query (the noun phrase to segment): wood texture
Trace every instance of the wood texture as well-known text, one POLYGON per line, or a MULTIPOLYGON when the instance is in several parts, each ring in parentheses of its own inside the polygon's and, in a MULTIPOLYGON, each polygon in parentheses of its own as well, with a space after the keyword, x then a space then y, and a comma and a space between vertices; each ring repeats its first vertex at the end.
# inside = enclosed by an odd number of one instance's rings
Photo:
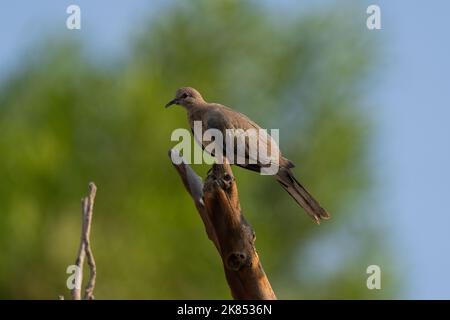
POLYGON ((191 196, 202 219, 209 239, 213 242, 222 259, 226 279, 234 299, 276 299, 275 295, 260 262, 254 245, 255 235, 251 227, 242 214, 239 200, 237 187, 229 164, 214 165, 203 183, 201 179, 181 157, 176 150, 170 150, 169 155, 182 180, 185 187, 191 196))

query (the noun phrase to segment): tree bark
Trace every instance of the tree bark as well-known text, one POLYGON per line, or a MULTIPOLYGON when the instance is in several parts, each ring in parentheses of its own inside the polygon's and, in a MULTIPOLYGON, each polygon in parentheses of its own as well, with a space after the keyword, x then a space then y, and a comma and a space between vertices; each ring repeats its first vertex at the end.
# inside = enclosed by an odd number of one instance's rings
POLYGON ((184 160, 176 150, 170 150, 169 155, 187 190, 191 196, 202 219, 209 239, 213 242, 222 259, 226 279, 234 299, 277 299, 262 267, 254 245, 255 239, 255 234, 251 227, 242 214, 238 196, 237 187, 229 164, 214 164, 203 184, 201 179, 184 160))

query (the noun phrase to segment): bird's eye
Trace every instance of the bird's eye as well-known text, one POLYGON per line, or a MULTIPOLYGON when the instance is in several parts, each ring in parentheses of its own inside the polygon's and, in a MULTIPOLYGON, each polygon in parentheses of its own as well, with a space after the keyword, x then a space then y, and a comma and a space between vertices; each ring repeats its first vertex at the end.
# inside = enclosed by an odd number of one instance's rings
POLYGON ((189 95, 186 93, 185 92, 182 96, 183 99, 187 98, 189 95))

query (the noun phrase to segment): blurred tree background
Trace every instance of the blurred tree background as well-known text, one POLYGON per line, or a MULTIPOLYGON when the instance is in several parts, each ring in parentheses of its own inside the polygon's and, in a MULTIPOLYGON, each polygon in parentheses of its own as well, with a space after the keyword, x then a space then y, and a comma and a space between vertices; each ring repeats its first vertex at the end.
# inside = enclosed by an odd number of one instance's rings
MULTIPOLYGON (((131 36, 129 54, 119 62, 98 61, 90 57, 82 43, 60 39, 46 40, 25 55, 21 67, 3 82, 0 94, 0 180, 0 298, 56 298, 60 294, 68 295, 65 269, 74 262, 79 241, 80 219, 80 198, 87 193, 87 183, 94 180, 98 187, 93 226, 92 243, 97 262, 96 298, 178 298, 203 299, 230 298, 219 256, 205 234, 202 223, 167 155, 172 129, 187 126, 185 110, 175 107, 166 111, 163 107, 179 86, 192 86, 199 89, 207 100, 227 104, 246 114, 266 128, 280 128, 280 143, 285 155, 297 164, 295 171, 300 179, 332 214, 332 219, 317 227, 273 179, 235 168, 243 211, 257 233, 256 245, 265 270, 279 298, 388 298, 396 293, 392 287, 376 292, 366 289, 366 267, 371 264, 383 265, 390 258, 378 233, 380 226, 374 217, 376 209, 363 206, 373 180, 368 161, 371 121, 364 109, 367 78, 375 64, 374 47, 364 40, 364 28, 345 18, 346 7, 323 9, 300 15, 277 16, 253 1, 180 1, 161 9, 131 36)), ((205 177, 208 167, 194 166, 198 173, 205 177)), ((392 274, 385 270, 383 281, 392 274)))

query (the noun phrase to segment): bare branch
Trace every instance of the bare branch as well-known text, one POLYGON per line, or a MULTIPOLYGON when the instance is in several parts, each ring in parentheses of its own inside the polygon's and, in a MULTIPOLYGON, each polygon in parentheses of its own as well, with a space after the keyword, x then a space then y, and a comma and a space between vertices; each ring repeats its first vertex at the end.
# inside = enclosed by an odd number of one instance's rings
POLYGON ((81 289, 83 274, 83 267, 85 258, 87 255, 87 261, 90 271, 89 281, 85 289, 84 299, 89 300, 94 299, 93 292, 95 287, 96 273, 96 264, 90 245, 90 234, 92 221, 93 209, 97 188, 95 184, 92 181, 89 185, 89 195, 81 200, 82 214, 82 224, 80 242, 77 258, 75 263, 79 270, 78 276, 76 279, 76 285, 72 292, 72 299, 77 300, 81 300, 81 289))
POLYGON ((181 157, 177 150, 171 150, 169 154, 173 164, 177 170, 187 190, 191 196, 204 223, 208 237, 212 240, 221 256, 223 262, 225 275, 233 297, 237 299, 276 299, 275 295, 260 262, 254 245, 255 235, 251 227, 247 222, 241 212, 237 188, 230 165, 226 163, 222 165, 215 164, 203 184, 200 179, 181 157))
POLYGON ((89 192, 90 190, 89 196, 84 199, 88 202, 86 206, 88 210, 86 214, 86 220, 85 243, 85 247, 88 265, 90 270, 90 274, 88 283, 85 289, 85 294, 84 299, 89 300, 94 299, 93 292, 95 288, 96 274, 96 265, 95 261, 90 244, 90 235, 94 203, 97 189, 96 185, 92 181, 89 185, 89 192))

